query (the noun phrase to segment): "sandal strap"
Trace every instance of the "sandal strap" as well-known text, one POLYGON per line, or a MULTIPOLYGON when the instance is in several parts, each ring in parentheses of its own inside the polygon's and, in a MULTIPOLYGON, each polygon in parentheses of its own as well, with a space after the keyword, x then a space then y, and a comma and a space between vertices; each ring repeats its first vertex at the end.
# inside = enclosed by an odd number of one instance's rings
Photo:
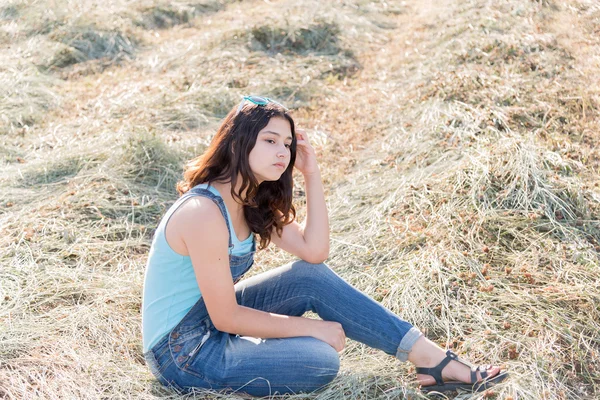
POLYGON ((476 374, 478 370, 478 368, 473 366, 472 368, 471 366, 470 379, 470 383, 473 384, 477 382, 477 378, 476 374))
POLYGON ((464 364, 466 363, 460 359, 455 353, 450 350, 446 351, 446 357, 436 366, 431 368, 417 367, 416 369, 416 373, 429 375, 433 377, 438 385, 444 385, 444 381, 443 381, 441 372, 446 366, 450 361, 458 361, 464 364))
POLYGON ((447 354, 449 352, 451 353, 456 357, 455 360, 456 361, 470 368, 472 368, 474 367, 473 364, 472 364, 465 360, 459 357, 454 353, 449 350, 448 350, 447 354))
POLYGON ((484 365, 483 365, 479 367, 479 370, 482 380, 485 380, 488 376, 487 370, 488 366, 484 365))
POLYGON ((416 369, 416 373, 429 375, 433 377, 438 385, 443 386, 445 383, 442 378, 442 371, 450 361, 456 361, 470 368, 470 374, 471 384, 475 385, 478 381, 477 376, 477 372, 479 372, 483 382, 488 376, 486 365, 474 366, 468 362, 458 357, 455 353, 450 350, 447 350, 445 358, 436 366, 431 368, 417 367, 416 369))
POLYGON ((487 368, 489 366, 483 365, 482 365, 478 367, 473 366, 472 368, 471 366, 471 384, 474 384, 478 382, 477 376, 477 372, 479 372, 483 382, 488 377, 487 368))

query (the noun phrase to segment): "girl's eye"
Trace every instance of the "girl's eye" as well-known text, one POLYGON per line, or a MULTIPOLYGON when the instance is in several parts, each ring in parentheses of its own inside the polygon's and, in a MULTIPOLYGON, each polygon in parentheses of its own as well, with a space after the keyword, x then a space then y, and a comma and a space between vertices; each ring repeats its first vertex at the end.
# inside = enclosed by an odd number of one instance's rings
MULTIPOLYGON (((271 144, 275 144, 276 143, 275 140, 271 139, 265 139, 265 141, 271 144)), ((291 144, 285 144, 285 146, 286 148, 291 149, 291 144)))

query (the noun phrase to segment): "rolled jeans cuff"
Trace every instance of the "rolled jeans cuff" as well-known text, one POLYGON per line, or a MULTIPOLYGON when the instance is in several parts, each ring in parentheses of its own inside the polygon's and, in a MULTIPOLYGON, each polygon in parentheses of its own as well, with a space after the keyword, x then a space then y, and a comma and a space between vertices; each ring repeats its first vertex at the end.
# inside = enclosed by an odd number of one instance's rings
POLYGON ((396 358, 403 362, 408 360, 408 355, 416 341, 424 334, 421 331, 414 327, 412 327, 404 336, 401 341, 397 349, 396 358))

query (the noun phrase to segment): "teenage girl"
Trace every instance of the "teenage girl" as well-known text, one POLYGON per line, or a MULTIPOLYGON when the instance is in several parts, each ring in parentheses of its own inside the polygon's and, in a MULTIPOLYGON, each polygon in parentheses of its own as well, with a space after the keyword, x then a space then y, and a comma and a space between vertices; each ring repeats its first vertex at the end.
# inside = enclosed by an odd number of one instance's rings
POLYGON ((329 254, 329 224, 321 177, 315 153, 304 131, 296 129, 287 108, 265 97, 247 96, 225 118, 206 152, 190 162, 177 188, 181 196, 166 213, 156 230, 148 260, 143 292, 143 345, 145 358, 152 372, 161 383, 185 392, 193 388, 239 391, 258 396, 313 391, 331 382, 339 371, 339 352, 343 350, 347 336, 416 366, 417 378, 423 391, 446 391, 461 388, 474 391, 483 390, 506 378, 497 366, 472 367, 450 351, 446 352, 429 340, 416 328, 347 283, 324 263, 329 254), (264 249, 271 243, 296 256, 299 260, 240 281, 252 265, 256 247, 255 238, 259 238, 259 249, 264 249), (304 227, 296 222, 292 198, 293 189, 292 172, 294 167, 304 176, 307 213, 304 227), (302 317, 307 310, 317 313, 321 320, 302 317))

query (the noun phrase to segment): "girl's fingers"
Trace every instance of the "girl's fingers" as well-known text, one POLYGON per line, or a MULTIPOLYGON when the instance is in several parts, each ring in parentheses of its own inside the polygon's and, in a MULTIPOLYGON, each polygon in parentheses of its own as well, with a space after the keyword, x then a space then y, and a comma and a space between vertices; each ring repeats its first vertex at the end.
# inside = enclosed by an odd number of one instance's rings
POLYGON ((297 140, 297 142, 296 142, 298 146, 304 147, 308 147, 309 145, 309 143, 305 140, 297 140))
POLYGON ((295 134, 296 132, 297 140, 306 140, 307 138, 306 131, 303 129, 296 129, 295 134))

